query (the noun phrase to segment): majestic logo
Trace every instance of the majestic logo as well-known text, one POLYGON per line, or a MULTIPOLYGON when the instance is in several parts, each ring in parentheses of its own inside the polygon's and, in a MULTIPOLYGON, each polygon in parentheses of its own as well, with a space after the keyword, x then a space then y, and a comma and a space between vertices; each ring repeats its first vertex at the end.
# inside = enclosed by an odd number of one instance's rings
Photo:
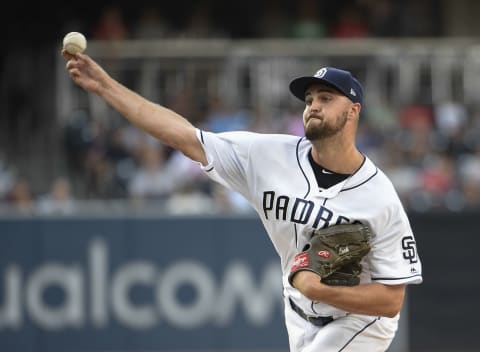
POLYGON ((347 246, 343 246, 345 247, 340 247, 339 250, 339 255, 342 255, 349 252, 349 247, 347 246))
POLYGON ((318 78, 323 78, 327 72, 327 68, 320 68, 322 69, 318 70, 314 76, 318 78))
POLYGON ((418 262, 418 260, 416 250, 416 244, 412 236, 406 236, 402 238, 402 242, 403 256, 411 264, 418 262))
POLYGON ((325 250, 321 250, 317 253, 320 257, 325 258, 329 258, 331 255, 331 253, 325 250))

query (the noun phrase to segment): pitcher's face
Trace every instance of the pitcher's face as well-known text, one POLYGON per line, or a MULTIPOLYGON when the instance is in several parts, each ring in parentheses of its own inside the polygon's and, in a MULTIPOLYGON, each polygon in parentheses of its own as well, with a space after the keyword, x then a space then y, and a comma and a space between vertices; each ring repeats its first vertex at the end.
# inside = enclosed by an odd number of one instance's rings
POLYGON ((306 138, 312 141, 324 139, 335 135, 341 132, 344 128, 347 122, 349 109, 352 103, 347 97, 333 88, 320 84, 314 84, 307 89, 305 93, 305 100, 306 106, 303 115, 303 119, 306 138))

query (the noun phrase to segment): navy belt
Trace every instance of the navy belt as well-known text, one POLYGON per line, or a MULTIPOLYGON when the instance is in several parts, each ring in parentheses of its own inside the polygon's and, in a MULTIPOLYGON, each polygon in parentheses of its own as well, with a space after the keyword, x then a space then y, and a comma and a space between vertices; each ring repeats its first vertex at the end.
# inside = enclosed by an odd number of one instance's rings
POLYGON ((332 316, 322 317, 309 316, 298 306, 290 299, 289 299, 291 307, 297 314, 307 321, 316 326, 321 327, 322 327, 328 324, 334 320, 332 316))

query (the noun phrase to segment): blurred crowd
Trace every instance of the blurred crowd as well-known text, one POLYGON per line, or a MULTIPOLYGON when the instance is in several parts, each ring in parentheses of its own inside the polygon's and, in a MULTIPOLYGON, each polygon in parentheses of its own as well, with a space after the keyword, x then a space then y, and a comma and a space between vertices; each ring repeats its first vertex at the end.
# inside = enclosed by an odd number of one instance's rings
MULTIPOLYGON (((107 205, 112 209, 143 213, 148 211, 172 214, 207 214, 248 213, 253 211, 242 197, 208 180, 198 165, 119 118, 113 123, 91 116, 89 111, 79 108, 60 130, 65 168, 49 180, 45 189, 34 189, 31 175, 26 175, 9 155, 0 153, 0 214, 12 213, 27 215, 70 215, 83 212, 94 213, 107 205)), ((235 16, 235 5, 228 11, 220 11, 214 1, 199 1, 186 6, 182 16, 172 17, 155 3, 138 8, 133 17, 124 3, 107 4, 92 23, 73 17, 65 22, 65 31, 81 29, 89 38, 101 40, 180 38, 355 38, 378 37, 430 37, 442 35, 438 17, 430 15, 437 2, 425 0, 411 1, 381 0, 338 1, 335 5, 313 0, 299 0, 280 7, 276 1, 263 1, 252 7, 253 17, 235 16)), ((461 99, 434 104, 427 102, 412 103, 401 107, 388 106, 386 102, 364 107, 357 140, 359 148, 378 164, 392 180, 407 210, 423 212, 436 210, 459 211, 480 208, 480 106, 466 106, 461 99)), ((202 129, 216 132, 236 130, 303 135, 301 106, 279 108, 272 116, 264 116, 253 108, 231 106, 221 97, 209 97, 204 110, 198 111, 190 99, 194 92, 183 92, 180 112, 202 129)))
MULTIPOLYGON (((242 197, 209 180, 196 163, 121 119, 115 126, 106 128, 99 119, 91 119, 84 110, 78 110, 64 130, 65 157, 68 162, 65 174, 52 180, 50 189, 42 194, 35 194, 29 186, 28 180, 15 174, 15 169, 0 163, 0 194, 3 204, 23 214, 74 214, 83 201, 125 201, 131 211, 158 211, 170 214, 202 214, 247 213, 253 211, 242 197)), ((446 101, 436 106, 414 104, 398 109, 377 106, 365 107, 360 122, 357 142, 359 149, 377 163, 391 179, 407 209, 420 212, 436 210, 458 211, 480 209, 480 109, 467 107, 457 101, 446 101)), ((203 117, 196 124, 202 129, 215 132, 239 130, 272 133, 287 133, 303 136, 301 108, 277 111, 273 125, 264 125, 254 111, 247 109, 235 109, 217 101, 209 106, 203 117)))
POLYGON ((433 37, 442 35, 442 28, 441 18, 432 14, 441 12, 441 3, 431 0, 340 0, 333 2, 310 0, 289 1, 285 0, 246 1, 233 3, 209 0, 200 0, 193 2, 184 2, 180 1, 176 3, 148 2, 139 6, 130 2, 108 2, 95 13, 90 21, 73 17, 63 23, 65 27, 80 28, 88 37, 103 40, 176 38, 202 38, 317 38, 416 37, 433 37))

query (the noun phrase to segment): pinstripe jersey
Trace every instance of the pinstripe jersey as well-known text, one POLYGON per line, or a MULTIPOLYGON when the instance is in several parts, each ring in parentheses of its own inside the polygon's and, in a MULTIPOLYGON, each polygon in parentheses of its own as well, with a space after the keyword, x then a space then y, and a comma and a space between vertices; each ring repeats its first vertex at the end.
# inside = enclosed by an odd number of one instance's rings
POLYGON ((372 231, 371 251, 362 261, 361 283, 376 282, 388 285, 397 284, 418 284, 422 282, 422 268, 411 226, 400 200, 390 180, 367 156, 358 170, 344 180, 326 189, 319 188, 308 155, 312 147, 310 141, 302 137, 278 134, 263 134, 240 131, 234 132, 214 133, 197 130, 197 135, 207 156, 208 165, 202 167, 211 179, 243 195, 251 204, 259 216, 280 258, 283 275, 284 296, 290 298, 308 314, 326 316, 344 316, 345 312, 324 303, 310 301, 288 283, 288 277, 294 256, 303 248, 313 230, 343 223, 361 222, 370 226, 372 231))

